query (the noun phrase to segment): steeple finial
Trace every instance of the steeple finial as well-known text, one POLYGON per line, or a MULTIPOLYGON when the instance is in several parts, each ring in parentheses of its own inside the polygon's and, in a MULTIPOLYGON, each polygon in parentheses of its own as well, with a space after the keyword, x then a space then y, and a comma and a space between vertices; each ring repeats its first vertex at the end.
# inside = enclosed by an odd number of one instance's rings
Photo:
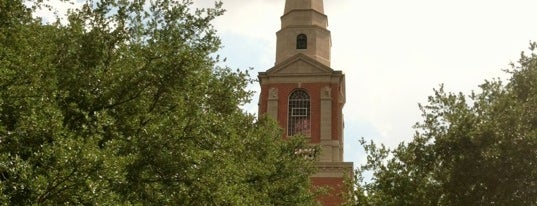
POLYGON ((324 11, 323 0, 286 0, 284 15, 288 13, 293 10, 307 10, 312 9, 320 13, 324 14, 324 11))

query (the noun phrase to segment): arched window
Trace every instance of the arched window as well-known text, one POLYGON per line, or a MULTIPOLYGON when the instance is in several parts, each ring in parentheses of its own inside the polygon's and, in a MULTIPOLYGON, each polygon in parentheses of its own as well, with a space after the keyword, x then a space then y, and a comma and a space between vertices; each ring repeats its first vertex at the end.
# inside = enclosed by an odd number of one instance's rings
POLYGON ((296 41, 297 43, 296 48, 299 49, 307 49, 307 36, 304 34, 299 34, 297 37, 297 41, 296 41))
POLYGON ((305 91, 301 90, 297 90, 290 94, 288 105, 288 136, 291 136, 301 134, 306 136, 310 136, 311 129, 310 106, 310 97, 305 91))

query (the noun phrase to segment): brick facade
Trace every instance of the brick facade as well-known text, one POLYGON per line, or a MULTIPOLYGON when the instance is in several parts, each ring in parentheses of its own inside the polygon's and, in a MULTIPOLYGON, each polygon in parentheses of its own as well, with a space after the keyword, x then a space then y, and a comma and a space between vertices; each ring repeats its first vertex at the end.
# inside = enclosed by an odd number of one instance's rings
POLYGON ((311 177, 313 186, 322 186, 330 188, 330 193, 318 198, 322 205, 341 205, 343 201, 343 179, 352 176, 353 166, 352 162, 343 162, 343 117, 342 110, 345 103, 345 77, 343 73, 330 68, 330 53, 331 41, 330 32, 327 28, 327 17, 324 13, 323 0, 286 0, 286 4, 284 14, 281 19, 283 27, 277 33, 276 63, 274 67, 258 74, 261 90, 259 101, 259 115, 266 115, 275 119, 283 130, 282 138, 287 138, 289 115, 289 97, 295 90, 302 90, 309 95, 309 122, 308 132, 311 144, 319 145, 321 149, 316 165, 318 172, 311 177), (299 38, 300 34, 307 36, 307 48, 299 47, 299 38))
MULTIPOLYGON (((320 143, 321 141, 320 132, 321 116, 319 111, 321 111, 321 95, 322 89, 327 87, 330 88, 331 92, 336 94, 340 92, 339 85, 327 83, 301 83, 300 85, 297 83, 274 83, 276 84, 264 85, 261 86, 260 102, 259 109, 259 114, 267 114, 267 106, 269 89, 275 88, 278 92, 278 106, 277 117, 273 117, 279 122, 280 126, 285 132, 287 129, 287 124, 288 112, 287 107, 289 95, 296 89, 300 89, 304 90, 310 94, 311 102, 310 106, 312 111, 311 118, 311 126, 312 130, 311 137, 311 143, 320 143)), ((335 106, 331 108, 332 112, 331 122, 342 122, 342 117, 341 112, 343 105, 336 100, 338 99, 332 99, 331 102, 335 106)), ((337 140, 337 137, 341 136, 342 131, 336 127, 331 127, 331 140, 337 140)), ((287 138, 285 134, 283 138, 287 138)))

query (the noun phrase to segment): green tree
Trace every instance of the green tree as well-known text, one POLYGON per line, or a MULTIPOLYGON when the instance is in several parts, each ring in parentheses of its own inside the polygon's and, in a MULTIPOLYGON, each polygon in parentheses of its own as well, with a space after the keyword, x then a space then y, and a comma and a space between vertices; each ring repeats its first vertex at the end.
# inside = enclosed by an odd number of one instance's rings
POLYGON ((363 182, 363 174, 359 174, 353 190, 353 197, 349 198, 349 205, 537 205, 537 56, 536 51, 537 43, 531 43, 530 54, 523 53, 517 64, 513 64, 510 72, 512 76, 506 85, 499 80, 487 81, 480 86, 480 91, 468 95, 448 93, 442 88, 435 90, 434 96, 429 97, 429 104, 420 107, 424 120, 416 125, 416 133, 412 141, 407 144, 403 143, 393 150, 389 150, 384 147, 362 141, 368 154, 368 163, 362 167, 360 172, 372 171, 373 177, 371 181, 363 182))
POLYGON ((313 171, 312 162, 294 154, 297 149, 308 146, 298 138, 282 142, 280 131, 272 121, 255 117, 242 111, 240 106, 249 101, 252 94, 244 89, 250 81, 248 73, 217 66, 220 60, 215 53, 220 47, 220 42, 210 21, 224 13, 218 1, 213 8, 191 10, 192 0, 105 0, 87 1, 80 9, 69 12, 66 25, 58 21, 46 25, 42 19, 32 17, 32 10, 48 6, 41 1, 29 2, 12 0, 0 2, 0 202, 7 205, 132 205, 311 205, 315 202, 309 186, 309 176, 313 171))

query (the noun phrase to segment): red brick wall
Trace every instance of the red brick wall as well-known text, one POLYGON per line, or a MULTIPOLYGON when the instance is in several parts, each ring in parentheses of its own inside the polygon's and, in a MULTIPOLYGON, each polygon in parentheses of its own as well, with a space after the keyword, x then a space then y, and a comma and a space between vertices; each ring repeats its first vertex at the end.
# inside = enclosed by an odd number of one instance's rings
POLYGON ((330 86, 332 95, 332 139, 336 140, 341 137, 340 124, 342 117, 341 113, 343 105, 339 103, 339 85, 335 84, 321 83, 302 83, 299 88, 296 83, 279 83, 281 84, 262 85, 261 90, 259 106, 259 114, 263 115, 263 114, 267 113, 267 105, 269 88, 278 88, 278 116, 277 120, 279 123, 280 127, 284 129, 284 138, 286 137, 287 131, 288 105, 288 96, 296 89, 304 89, 310 96, 311 122, 311 143, 320 143, 320 125, 321 89, 327 86, 330 86))
MULTIPOLYGON (((297 83, 277 83, 279 84, 262 85, 259 101, 259 114, 262 115, 267 113, 267 106, 269 90, 270 88, 274 88, 278 89, 278 116, 277 120, 280 126, 284 130, 283 138, 287 138, 288 99, 289 95, 296 89, 304 89, 310 96, 311 122, 311 143, 320 143, 320 119, 321 97, 321 90, 328 85, 331 89, 332 101, 332 140, 338 140, 342 134, 341 128, 342 120, 342 110, 343 104, 339 102, 340 89, 340 85, 336 84, 322 83, 302 83, 299 88, 297 83)), ((311 178, 313 186, 326 186, 330 191, 319 199, 323 206, 338 206, 343 203, 344 181, 342 177, 313 177, 311 178)))
POLYGON ((344 190, 344 180, 343 178, 331 177, 313 177, 311 178, 313 186, 323 186, 329 189, 329 190, 326 195, 319 197, 318 201, 324 206, 339 206, 343 204, 344 202, 343 194, 344 190))

